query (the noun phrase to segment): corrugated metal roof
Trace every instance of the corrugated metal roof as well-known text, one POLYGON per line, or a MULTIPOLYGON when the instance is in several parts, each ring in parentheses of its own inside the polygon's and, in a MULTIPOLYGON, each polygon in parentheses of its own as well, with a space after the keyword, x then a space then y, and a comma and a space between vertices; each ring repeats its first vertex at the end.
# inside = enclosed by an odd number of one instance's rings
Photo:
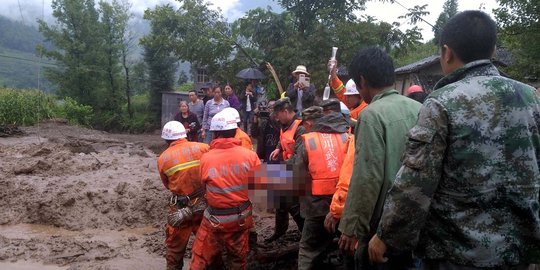
POLYGON ((397 74, 411 73, 412 72, 417 71, 425 67, 429 66, 438 62, 439 60, 439 55, 433 55, 426 58, 422 59, 418 61, 404 66, 396 69, 395 72, 397 74))
MULTIPOLYGON (((395 69, 395 73, 398 74, 411 73, 432 65, 439 61, 439 55, 433 55, 426 58, 420 60, 416 62, 395 69)), ((510 65, 512 61, 512 56, 510 52, 504 48, 497 48, 497 49, 492 59, 493 63, 497 65, 497 66, 501 66, 505 67, 510 65)))

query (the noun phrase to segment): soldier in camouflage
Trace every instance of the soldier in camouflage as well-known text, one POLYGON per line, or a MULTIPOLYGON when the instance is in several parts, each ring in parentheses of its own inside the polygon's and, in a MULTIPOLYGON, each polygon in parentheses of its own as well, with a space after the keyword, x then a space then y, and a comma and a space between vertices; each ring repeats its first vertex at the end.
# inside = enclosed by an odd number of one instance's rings
POLYGON ((500 269, 527 269, 529 265, 540 262, 540 220, 539 213, 540 171, 540 98, 533 88, 508 78, 502 77, 489 60, 495 50, 496 34, 496 23, 482 11, 465 11, 454 16, 443 29, 440 40, 442 69, 447 76, 440 81, 421 108, 417 124, 410 131, 402 166, 397 175, 394 185, 388 193, 378 231, 369 244, 369 253, 371 261, 382 262, 387 248, 400 250, 415 249, 415 254, 423 260, 422 269, 476 269, 485 267, 500 269))

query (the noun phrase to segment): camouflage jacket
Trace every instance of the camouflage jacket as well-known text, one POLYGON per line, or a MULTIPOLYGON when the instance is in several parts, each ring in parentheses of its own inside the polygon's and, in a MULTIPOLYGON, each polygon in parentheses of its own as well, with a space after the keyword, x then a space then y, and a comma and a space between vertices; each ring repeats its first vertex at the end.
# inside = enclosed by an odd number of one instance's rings
POLYGON ((388 192, 383 214, 378 230, 379 237, 390 247, 403 250, 415 248, 416 254, 422 258, 445 260, 457 264, 481 267, 535 263, 540 262, 540 220, 539 216, 540 166, 540 98, 531 87, 513 80, 500 76, 496 68, 487 59, 467 64, 441 80, 421 108, 417 124, 410 131, 402 166, 393 187, 388 192))

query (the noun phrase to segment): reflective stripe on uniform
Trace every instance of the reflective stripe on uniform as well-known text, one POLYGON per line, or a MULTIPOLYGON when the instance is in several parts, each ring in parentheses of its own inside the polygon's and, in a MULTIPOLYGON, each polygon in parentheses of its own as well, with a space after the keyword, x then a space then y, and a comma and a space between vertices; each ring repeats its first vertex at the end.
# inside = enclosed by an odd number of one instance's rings
POLYGON ((309 138, 308 141, 309 149, 312 151, 316 150, 316 143, 314 138, 309 138))
POLYGON ((164 171, 165 175, 169 177, 175 173, 179 171, 195 167, 200 165, 200 160, 195 160, 191 161, 176 165, 164 171))
POLYGON ((344 144, 347 143, 348 139, 349 141, 349 136, 345 133, 341 133, 340 136, 342 140, 342 141, 344 144))
POLYGON ((213 193, 217 193, 222 194, 229 193, 237 191, 247 190, 248 188, 248 186, 244 184, 240 185, 234 186, 232 186, 224 188, 220 188, 207 185, 207 191, 209 191, 213 193))

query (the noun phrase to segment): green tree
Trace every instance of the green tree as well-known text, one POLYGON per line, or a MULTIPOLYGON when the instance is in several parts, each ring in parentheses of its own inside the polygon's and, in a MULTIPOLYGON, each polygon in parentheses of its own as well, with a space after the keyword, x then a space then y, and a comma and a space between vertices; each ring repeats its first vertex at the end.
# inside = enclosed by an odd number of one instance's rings
POLYGON ((46 75, 51 82, 58 86, 58 93, 62 96, 71 96, 78 102, 96 107, 100 104, 97 91, 103 86, 103 73, 100 69, 99 62, 103 55, 101 54, 103 43, 99 37, 101 32, 98 13, 93 0, 54 0, 52 4, 53 16, 56 20, 56 25, 50 25, 43 21, 39 20, 39 29, 45 38, 54 44, 55 49, 40 48, 44 56, 56 61, 62 67, 56 68, 50 68, 46 69, 46 75))
POLYGON ((332 26, 334 21, 344 19, 353 21, 357 18, 354 15, 353 10, 363 9, 366 0, 338 0, 330 1, 308 0, 278 0, 278 3, 286 10, 291 13, 297 33, 306 38, 312 33, 317 31, 317 24, 323 23, 327 26, 332 26))
POLYGON ((104 42, 104 64, 103 64, 106 74, 108 86, 103 90, 107 91, 101 95, 108 98, 103 101, 104 110, 111 112, 114 116, 120 120, 123 101, 123 96, 121 92, 121 68, 120 63, 121 49, 123 45, 123 35, 127 26, 127 15, 126 10, 122 7, 118 1, 114 0, 110 3, 101 0, 99 4, 101 16, 101 23, 104 42))
POLYGON ((540 45, 538 42, 540 39, 540 1, 536 0, 531 1, 525 0, 498 0, 500 8, 494 10, 495 15, 499 26, 499 40, 504 47, 511 51, 512 55, 512 63, 507 72, 513 77, 521 80, 536 79, 540 78, 540 45))
POLYGON ((144 50, 143 56, 148 73, 148 85, 150 96, 150 109, 153 121, 156 127, 160 125, 161 121, 161 92, 166 91, 173 91, 174 81, 174 77, 177 67, 177 58, 172 54, 173 50, 172 47, 173 40, 167 35, 170 28, 171 19, 176 18, 176 11, 169 5, 155 7, 155 10, 146 10, 144 18, 150 21, 151 31, 148 35, 142 38, 140 42, 143 46, 144 50))
POLYGON ((177 81, 177 84, 180 85, 187 83, 189 79, 187 75, 184 71, 181 71, 179 75, 179 77, 177 81))
POLYGON ((433 28, 434 38, 433 43, 438 44, 442 28, 443 28, 450 18, 457 14, 458 10, 458 4, 457 0, 446 0, 443 6, 443 10, 440 14, 433 28))

